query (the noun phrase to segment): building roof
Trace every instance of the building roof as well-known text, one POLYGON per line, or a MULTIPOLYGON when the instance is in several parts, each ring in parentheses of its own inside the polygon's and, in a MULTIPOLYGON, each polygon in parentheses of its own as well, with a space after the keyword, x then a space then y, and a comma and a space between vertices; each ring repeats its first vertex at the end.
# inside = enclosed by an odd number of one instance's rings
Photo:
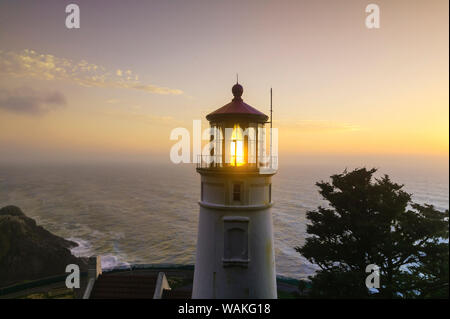
POLYGON ((243 118, 255 121, 260 123, 268 121, 268 116, 263 113, 259 111, 255 108, 245 103, 242 98, 243 88, 240 84, 235 84, 232 88, 232 92, 234 96, 231 102, 227 104, 213 112, 207 115, 206 118, 209 121, 220 121, 232 119, 239 119, 243 118))
POLYGON ((154 295, 157 279, 157 275, 136 275, 128 274, 126 275, 118 273, 120 274, 103 274, 99 276, 95 283, 90 296, 91 299, 152 299, 154 295))

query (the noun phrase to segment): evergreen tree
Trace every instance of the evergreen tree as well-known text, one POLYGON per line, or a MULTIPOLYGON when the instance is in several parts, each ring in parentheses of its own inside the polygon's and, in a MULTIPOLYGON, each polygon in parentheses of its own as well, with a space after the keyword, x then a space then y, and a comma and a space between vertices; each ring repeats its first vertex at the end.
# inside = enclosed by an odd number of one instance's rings
POLYGON ((310 222, 307 226, 308 237, 303 247, 294 248, 312 263, 317 265, 321 268, 311 279, 312 287, 309 292, 310 297, 341 298, 365 298, 370 297, 393 298, 433 298, 448 297, 449 248, 448 244, 449 228, 448 220, 449 212, 438 211, 431 205, 421 205, 412 202, 411 195, 402 190, 403 186, 392 182, 387 175, 381 178, 373 178, 376 169, 368 170, 364 168, 331 176, 331 183, 321 181, 316 184, 319 188, 319 192, 328 203, 328 207, 320 207, 316 210, 307 212, 307 217, 310 222), (380 289, 370 289, 366 288, 366 268, 370 263, 379 266, 380 289))

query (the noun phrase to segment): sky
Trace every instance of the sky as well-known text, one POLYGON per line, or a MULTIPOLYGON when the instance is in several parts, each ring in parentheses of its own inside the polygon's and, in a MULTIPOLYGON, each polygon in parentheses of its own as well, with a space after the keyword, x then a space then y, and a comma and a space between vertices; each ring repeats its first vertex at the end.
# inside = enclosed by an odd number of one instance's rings
POLYGON ((389 0, 374 2, 380 7, 380 29, 368 29, 365 25, 367 1, 234 0, 220 1, 179 0, 141 1, 49 1, 0 0, 0 161, 93 160, 168 160, 170 149, 175 142, 168 139, 173 128, 182 127, 192 130, 192 121, 201 118, 206 129, 205 115, 227 103, 232 99, 231 89, 237 74, 244 89, 243 100, 268 115, 269 109, 269 89, 274 88, 274 127, 279 128, 279 156, 295 162, 307 159, 313 162, 344 158, 396 160, 438 162, 448 167, 449 141, 449 37, 448 1, 389 0), (80 29, 67 29, 65 7, 71 3, 79 4, 80 11, 80 29))

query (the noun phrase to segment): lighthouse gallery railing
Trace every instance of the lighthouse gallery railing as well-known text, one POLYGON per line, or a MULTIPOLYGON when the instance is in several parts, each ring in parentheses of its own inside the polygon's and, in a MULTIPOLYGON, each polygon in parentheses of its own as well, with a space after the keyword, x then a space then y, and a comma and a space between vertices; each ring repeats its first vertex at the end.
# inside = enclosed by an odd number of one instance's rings
POLYGON ((278 156, 266 156, 259 158, 257 162, 256 158, 249 158, 248 162, 240 163, 233 162, 227 163, 222 161, 222 155, 198 155, 197 160, 196 167, 199 169, 229 168, 235 167, 246 168, 269 168, 278 169, 278 156))

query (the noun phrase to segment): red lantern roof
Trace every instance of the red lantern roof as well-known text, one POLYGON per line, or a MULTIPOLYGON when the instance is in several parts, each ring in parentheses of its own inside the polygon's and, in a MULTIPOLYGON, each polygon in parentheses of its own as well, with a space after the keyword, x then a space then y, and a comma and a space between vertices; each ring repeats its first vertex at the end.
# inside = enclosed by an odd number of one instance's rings
POLYGON ((244 119, 252 120, 259 123, 268 121, 268 116, 249 105, 243 102, 242 95, 243 91, 243 87, 239 84, 235 84, 232 88, 232 90, 234 97, 231 102, 211 113, 206 116, 206 119, 211 122, 212 121, 217 121, 239 119, 246 118, 244 119))

